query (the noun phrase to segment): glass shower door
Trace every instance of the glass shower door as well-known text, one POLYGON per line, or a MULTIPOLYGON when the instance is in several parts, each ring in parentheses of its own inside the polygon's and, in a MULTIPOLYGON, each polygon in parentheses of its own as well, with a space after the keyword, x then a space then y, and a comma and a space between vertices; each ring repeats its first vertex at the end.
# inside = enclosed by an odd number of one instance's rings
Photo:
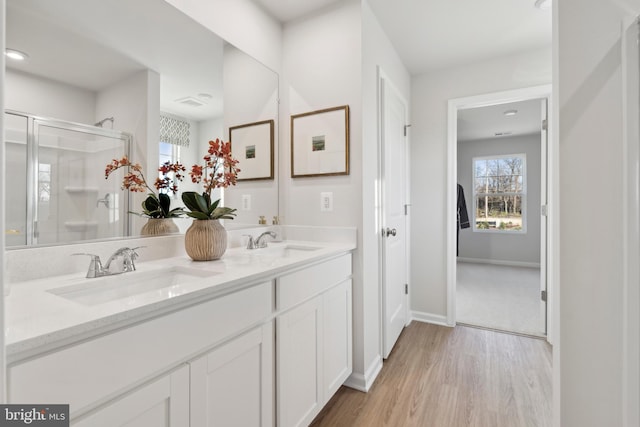
POLYGON ((104 174, 105 166, 115 158, 119 159, 126 155, 128 148, 119 135, 106 130, 90 129, 83 126, 59 126, 54 122, 35 119, 34 124, 34 135, 37 142, 37 159, 33 172, 35 193, 34 200, 36 224, 35 231, 35 243, 47 244, 119 237, 128 235, 127 207, 120 188, 122 178, 117 175, 105 181, 104 174))
POLYGON ((5 239, 7 246, 22 246, 30 243, 31 225, 27 221, 28 214, 27 187, 27 177, 25 173, 28 166, 28 116, 5 113, 5 158, 6 194, 5 239))

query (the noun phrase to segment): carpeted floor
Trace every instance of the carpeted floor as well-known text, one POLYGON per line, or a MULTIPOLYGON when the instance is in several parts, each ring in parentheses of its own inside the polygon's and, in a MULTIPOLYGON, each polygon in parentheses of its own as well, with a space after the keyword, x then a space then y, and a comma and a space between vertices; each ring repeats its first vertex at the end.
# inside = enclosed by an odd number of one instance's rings
POLYGON ((544 335, 541 318, 540 307, 540 268, 514 267, 458 262, 457 267, 457 275, 456 322, 519 333, 540 336, 544 335))

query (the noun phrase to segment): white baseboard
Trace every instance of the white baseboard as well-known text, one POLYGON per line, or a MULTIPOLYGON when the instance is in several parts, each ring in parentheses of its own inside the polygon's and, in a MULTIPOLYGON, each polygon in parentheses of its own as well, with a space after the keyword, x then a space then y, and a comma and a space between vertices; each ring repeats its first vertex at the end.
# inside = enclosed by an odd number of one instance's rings
POLYGON ((459 262, 471 263, 496 265, 517 267, 540 268, 540 263, 536 263, 516 261, 499 260, 489 259, 468 258, 458 257, 457 260, 459 262))
POLYGON ((382 358, 378 356, 365 372, 364 375, 360 373, 354 372, 348 377, 344 384, 346 386, 362 392, 368 392, 381 370, 383 365, 382 358))
POLYGON ((434 324, 442 326, 452 326, 447 323, 447 317, 445 316, 422 312, 412 311, 411 314, 412 319, 420 322, 434 324))

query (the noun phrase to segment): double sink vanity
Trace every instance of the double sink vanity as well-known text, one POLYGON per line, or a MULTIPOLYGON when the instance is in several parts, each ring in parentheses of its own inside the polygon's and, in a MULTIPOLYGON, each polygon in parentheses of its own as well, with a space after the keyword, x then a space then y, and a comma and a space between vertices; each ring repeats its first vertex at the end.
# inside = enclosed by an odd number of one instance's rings
POLYGON ((288 233, 299 238, 271 243, 266 248, 248 249, 242 246, 230 248, 219 261, 194 262, 181 252, 181 236, 156 237, 143 244, 135 271, 86 279, 84 271, 37 278, 13 284, 6 299, 8 379, 9 403, 69 404, 72 426, 230 426, 307 426, 349 376, 352 369, 351 280, 355 230, 341 231, 348 238, 315 240, 307 234, 288 233), (149 248, 149 244, 164 246, 164 250, 149 248))

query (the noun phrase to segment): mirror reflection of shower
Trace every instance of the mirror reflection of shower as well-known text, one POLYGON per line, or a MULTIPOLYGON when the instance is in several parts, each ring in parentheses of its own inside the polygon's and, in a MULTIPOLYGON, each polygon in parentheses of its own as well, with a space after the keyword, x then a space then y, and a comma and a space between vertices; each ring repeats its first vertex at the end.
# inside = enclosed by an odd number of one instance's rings
POLYGON ((7 110, 5 114, 5 169, 9 184, 6 189, 7 196, 5 237, 7 247, 37 244, 55 244, 125 236, 129 234, 129 194, 118 188, 123 179, 104 180, 104 166, 113 159, 128 155, 131 138, 129 134, 109 129, 35 116, 7 110))
POLYGON ((114 123, 114 117, 107 117, 109 118, 105 118, 95 123, 94 126, 99 127, 104 127, 104 123, 108 121, 112 122, 111 123, 111 129, 113 129, 114 123))

